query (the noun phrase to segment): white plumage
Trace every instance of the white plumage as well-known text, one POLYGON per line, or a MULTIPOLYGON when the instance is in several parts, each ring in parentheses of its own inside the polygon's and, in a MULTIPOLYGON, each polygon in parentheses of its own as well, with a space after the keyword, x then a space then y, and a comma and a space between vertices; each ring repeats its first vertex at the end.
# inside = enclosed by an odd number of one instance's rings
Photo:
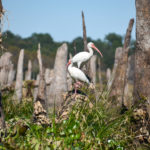
POLYGON ((93 55, 93 49, 91 48, 93 48, 103 57, 101 53, 96 47, 94 44, 95 43, 89 42, 87 45, 87 49, 88 47, 89 52, 80 52, 77 54, 71 59, 72 63, 77 63, 78 68, 80 68, 81 64, 84 62, 88 61, 93 55))
POLYGON ((77 81, 81 81, 89 84, 90 83, 88 79, 84 73, 82 73, 84 72, 79 69, 75 67, 73 67, 73 64, 71 60, 69 60, 68 65, 68 71, 71 77, 77 81))

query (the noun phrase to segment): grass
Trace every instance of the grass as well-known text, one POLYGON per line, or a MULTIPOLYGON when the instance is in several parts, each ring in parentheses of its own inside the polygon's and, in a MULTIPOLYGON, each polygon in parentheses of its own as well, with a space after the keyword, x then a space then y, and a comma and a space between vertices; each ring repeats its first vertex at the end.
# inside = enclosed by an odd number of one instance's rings
POLYGON ((95 94, 91 92, 88 89, 84 88, 81 90, 87 94, 88 100, 82 103, 76 103, 69 114, 68 119, 62 120, 58 123, 56 123, 55 115, 50 118, 52 123, 48 126, 43 126, 32 123, 33 103, 32 101, 28 101, 24 99, 21 104, 16 104, 12 99, 13 93, 8 93, 3 96, 3 101, 5 116, 7 127, 7 135, 1 133, 1 142, 0 149, 5 149, 32 150, 52 150, 56 149, 73 150, 120 150, 127 149, 131 148, 132 141, 134 137, 134 133, 132 131, 130 120, 133 111, 128 111, 122 115, 117 113, 110 107, 108 107, 108 99, 105 90, 99 97, 96 101, 95 94))

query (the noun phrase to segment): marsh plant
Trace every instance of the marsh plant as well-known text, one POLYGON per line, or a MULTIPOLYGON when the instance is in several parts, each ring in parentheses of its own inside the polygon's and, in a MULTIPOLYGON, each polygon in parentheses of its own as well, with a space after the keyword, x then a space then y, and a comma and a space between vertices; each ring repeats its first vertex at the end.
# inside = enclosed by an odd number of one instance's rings
POLYGON ((82 150, 80 149, 88 150, 86 149, 93 150, 97 149, 104 150, 122 150, 126 148, 129 148, 131 143, 134 136, 131 126, 130 121, 132 111, 127 111, 123 114, 119 114, 110 106, 108 107, 109 100, 108 102, 107 92, 102 92, 97 100, 94 94, 84 87, 81 91, 87 93, 88 100, 82 104, 76 103, 72 107, 67 119, 57 120, 57 116, 54 114, 49 115, 51 121, 50 125, 40 125, 34 124, 32 120, 33 108, 33 103, 32 99, 29 100, 23 99, 20 105, 12 101, 12 94, 8 93, 3 95, 3 102, 5 114, 6 124, 6 130, 1 132, 1 142, 0 149, 15 149, 30 150, 28 149, 43 150, 63 149, 82 150))

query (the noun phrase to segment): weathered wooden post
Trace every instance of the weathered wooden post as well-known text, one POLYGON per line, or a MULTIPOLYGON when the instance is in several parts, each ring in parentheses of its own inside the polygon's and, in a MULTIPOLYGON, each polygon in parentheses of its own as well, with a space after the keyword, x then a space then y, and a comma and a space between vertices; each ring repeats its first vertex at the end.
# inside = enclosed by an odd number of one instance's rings
POLYGON ((0 61, 0 82, 1 86, 6 86, 8 82, 9 71, 11 70, 12 65, 12 61, 11 60, 12 54, 8 52, 6 52, 1 56, 0 61))
POLYGON ((124 92, 124 102, 123 102, 126 107, 127 108, 131 108, 131 107, 133 104, 133 88, 134 74, 134 55, 130 55, 132 56, 129 56, 128 61, 128 65, 126 75, 125 87, 124 92))
POLYGON ((54 69, 54 76, 52 82, 50 86, 50 89, 48 98, 49 110, 52 111, 53 111, 53 108, 56 107, 56 109, 60 106, 63 100, 63 98, 62 94, 67 91, 67 66, 66 68, 67 60, 68 51, 67 44, 65 43, 60 47, 58 48, 55 60, 54 69))
POLYGON ((109 68, 107 68, 106 73, 107 85, 107 89, 109 89, 111 85, 111 76, 112 78, 111 69, 109 68))
POLYGON ((114 81, 115 76, 116 72, 120 59, 121 59, 123 50, 122 47, 118 47, 117 49, 116 47, 115 56, 114 64, 112 72, 111 79, 109 82, 108 87, 108 91, 110 91, 112 86, 112 84, 114 81))
POLYGON ((101 66, 101 62, 99 57, 98 59, 98 77, 100 86, 100 90, 104 89, 103 88, 102 75, 101 66))
POLYGON ((94 85, 96 85, 96 62, 97 56, 95 55, 93 55, 90 61, 90 66, 91 70, 90 68, 90 74, 91 80, 94 85))
POLYGON ((38 92, 38 88, 40 79, 40 75, 38 74, 35 81, 34 85, 35 85, 33 94, 34 100, 35 103, 37 96, 38 92))
POLYGON ((21 102, 22 96, 22 92, 23 78, 23 68, 24 54, 24 50, 23 48, 20 52, 17 66, 17 69, 16 82, 15 88, 16 94, 17 97, 16 97, 19 102, 21 102))
MULTIPOLYGON (((82 10, 82 20, 83 34, 83 39, 84 47, 84 51, 88 51, 87 46, 87 41, 86 28, 85 23, 84 14, 82 10)), ((85 73, 86 71, 86 74, 90 77, 91 77, 90 74, 90 69, 91 71, 90 66, 90 62, 87 62, 87 64, 83 66, 82 71, 83 69, 85 73)))
POLYGON ((32 70, 32 64, 30 59, 28 62, 28 69, 26 73, 25 74, 25 80, 31 80, 32 70))
POLYGON ((150 117, 150 1, 148 0, 136 0, 136 42, 135 61, 135 75, 134 94, 134 104, 138 104, 139 100, 144 98, 145 99, 148 101, 147 110, 150 117))
POLYGON ((8 76, 8 80, 7 84, 10 85, 12 84, 15 78, 15 75, 16 71, 14 69, 14 65, 12 64, 11 63, 9 72, 8 76))
POLYGON ((134 21, 134 19, 131 19, 129 23, 129 24, 126 34, 123 48, 122 55, 115 73, 117 75, 114 78, 114 80, 112 84, 112 89, 110 95, 110 97, 114 97, 118 106, 120 106, 120 107, 124 105, 123 103, 124 93, 125 83, 126 79, 126 75, 128 59, 128 54, 130 41, 131 37, 131 33, 134 21))
POLYGON ((47 105, 46 100, 47 102, 46 93, 46 84, 45 80, 44 71, 42 64, 42 60, 40 48, 40 43, 38 46, 37 56, 39 64, 39 71, 40 73, 39 78, 38 93, 36 99, 36 101, 34 103, 34 111, 33 115, 34 121, 35 122, 40 125, 41 124, 49 124, 49 121, 47 117, 47 105))

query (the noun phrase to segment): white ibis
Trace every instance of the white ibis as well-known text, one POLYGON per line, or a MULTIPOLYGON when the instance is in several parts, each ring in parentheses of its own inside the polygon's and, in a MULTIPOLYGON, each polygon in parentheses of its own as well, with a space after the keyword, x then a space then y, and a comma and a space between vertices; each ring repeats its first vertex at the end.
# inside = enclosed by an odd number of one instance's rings
POLYGON ((74 84, 75 88, 75 93, 76 95, 77 88, 81 85, 83 84, 78 81, 80 81, 84 82, 88 84, 90 84, 89 80, 88 79, 84 73, 83 74, 83 70, 82 72, 79 68, 73 67, 73 63, 71 59, 68 61, 67 67, 68 65, 68 71, 70 75, 74 80, 75 78, 76 84, 74 84))
POLYGON ((97 46, 94 45, 94 43, 90 42, 87 44, 87 47, 89 51, 90 52, 80 52, 73 57, 72 59, 72 63, 77 63, 78 68, 80 68, 81 64, 84 62, 88 61, 93 55, 93 49, 95 49, 101 56, 102 58, 103 56, 99 49, 95 47, 97 46))

